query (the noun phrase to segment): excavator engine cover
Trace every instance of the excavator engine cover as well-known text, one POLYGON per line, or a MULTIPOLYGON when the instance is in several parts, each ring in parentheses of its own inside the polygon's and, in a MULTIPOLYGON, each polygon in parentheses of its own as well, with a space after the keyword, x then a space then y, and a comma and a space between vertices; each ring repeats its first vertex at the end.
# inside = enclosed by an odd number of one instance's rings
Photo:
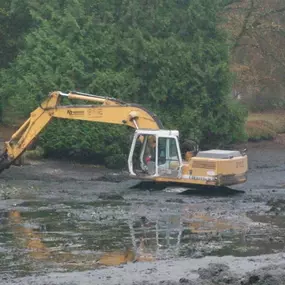
POLYGON ((241 157, 241 153, 239 151, 225 150, 209 150, 205 151, 200 151, 197 153, 197 157, 211 158, 222 159, 229 159, 235 157, 241 157))

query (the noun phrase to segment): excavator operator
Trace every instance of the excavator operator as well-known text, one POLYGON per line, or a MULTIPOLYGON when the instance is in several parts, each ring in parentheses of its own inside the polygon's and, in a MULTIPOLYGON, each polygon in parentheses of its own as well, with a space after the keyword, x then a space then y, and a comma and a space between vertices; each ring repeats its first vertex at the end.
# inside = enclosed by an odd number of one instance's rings
POLYGON ((155 136, 149 136, 148 139, 146 152, 147 154, 145 161, 146 159, 146 163, 149 163, 147 162, 151 161, 155 162, 156 150, 156 140, 155 136))

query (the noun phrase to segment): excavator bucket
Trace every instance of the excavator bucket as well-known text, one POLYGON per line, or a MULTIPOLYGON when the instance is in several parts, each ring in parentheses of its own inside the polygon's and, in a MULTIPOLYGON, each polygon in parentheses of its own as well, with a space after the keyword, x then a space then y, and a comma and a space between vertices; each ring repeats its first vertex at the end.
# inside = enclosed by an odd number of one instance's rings
POLYGON ((5 169, 9 168, 9 167, 12 163, 8 158, 7 152, 5 150, 0 156, 0 173, 4 171, 5 169))

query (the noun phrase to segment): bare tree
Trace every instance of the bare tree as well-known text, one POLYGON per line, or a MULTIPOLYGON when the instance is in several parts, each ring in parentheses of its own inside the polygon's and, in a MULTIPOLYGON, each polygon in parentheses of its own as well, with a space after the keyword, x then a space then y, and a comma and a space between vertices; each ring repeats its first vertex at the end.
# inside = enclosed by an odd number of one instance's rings
POLYGON ((284 0, 232 0, 225 7, 223 13, 225 20, 223 27, 230 31, 232 44, 232 69, 237 75, 234 88, 243 94, 243 99, 249 104, 258 105, 260 108, 265 107, 276 107, 281 106, 280 102, 284 102, 285 94, 285 78, 284 74, 285 62, 285 4, 284 0))

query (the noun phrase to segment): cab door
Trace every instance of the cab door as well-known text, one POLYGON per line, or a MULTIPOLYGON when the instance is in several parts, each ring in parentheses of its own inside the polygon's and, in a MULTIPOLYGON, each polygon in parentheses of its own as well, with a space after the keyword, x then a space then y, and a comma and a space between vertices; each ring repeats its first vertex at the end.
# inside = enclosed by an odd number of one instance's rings
POLYGON ((168 177, 179 178, 181 173, 182 161, 179 145, 177 131, 159 130, 137 130, 134 136, 133 142, 130 151, 128 161, 130 175, 139 176, 168 177), (171 132, 175 132, 175 134, 171 134, 171 132), (138 165, 140 169, 137 169, 138 165))
POLYGON ((147 175, 153 176, 157 175, 157 147, 156 143, 157 139, 156 134, 152 134, 146 133, 140 132, 136 133, 134 137, 132 146, 130 152, 128 161, 129 171, 131 175, 139 175, 149 176, 147 175))
POLYGON ((158 176, 163 177, 173 177, 178 178, 180 175, 182 163, 181 153, 180 152, 179 143, 177 137, 158 137, 157 152, 157 172, 158 176))

